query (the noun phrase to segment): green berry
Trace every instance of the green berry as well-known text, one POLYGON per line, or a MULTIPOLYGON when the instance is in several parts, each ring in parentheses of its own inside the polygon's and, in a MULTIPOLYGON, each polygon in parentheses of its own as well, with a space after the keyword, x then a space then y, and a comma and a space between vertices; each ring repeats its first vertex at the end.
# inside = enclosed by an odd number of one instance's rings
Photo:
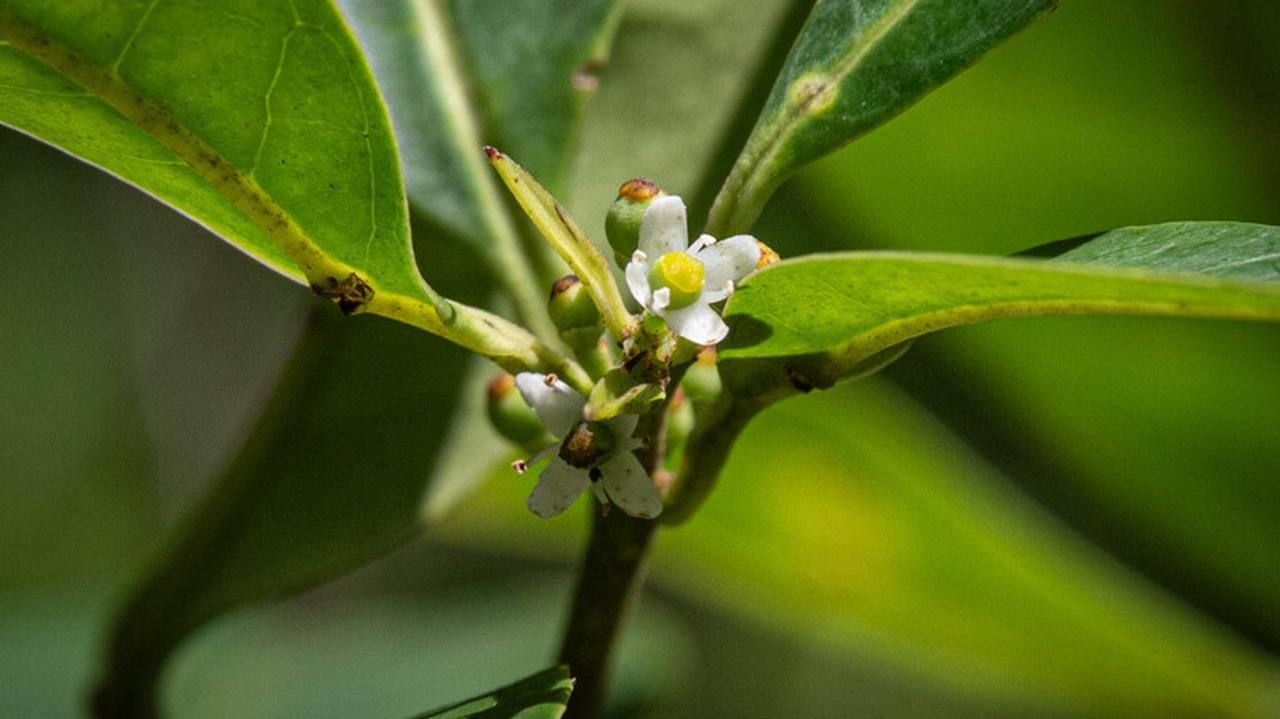
POLYGON ((615 258, 619 267, 624 267, 638 246, 639 232, 645 211, 654 199, 664 194, 656 184, 646 179, 638 178, 624 183, 619 189, 618 196, 609 209, 606 219, 606 236, 615 253, 615 258))

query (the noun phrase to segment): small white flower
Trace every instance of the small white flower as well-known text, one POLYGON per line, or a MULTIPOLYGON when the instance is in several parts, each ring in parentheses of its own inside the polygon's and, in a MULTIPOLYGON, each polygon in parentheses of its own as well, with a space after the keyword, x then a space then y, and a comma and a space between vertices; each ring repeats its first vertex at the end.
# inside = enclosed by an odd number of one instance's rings
POLYGON ((748 235, 737 235, 718 242, 712 236, 704 234, 689 247, 685 205, 679 196, 665 196, 654 200, 645 211, 639 232, 639 247, 625 269, 626 282, 635 299, 651 312, 664 318, 669 328, 678 335, 700 345, 713 345, 724 339, 729 328, 710 304, 721 301, 733 293, 734 284, 754 270, 760 258, 760 252, 756 239, 748 235))
MULTIPOLYGON (((539 517, 549 518, 564 512, 589 486, 601 504, 612 503, 631 516, 648 519, 656 517, 662 512, 662 502, 658 490, 633 451, 641 442, 631 436, 638 421, 638 415, 623 415, 601 423, 610 434, 613 445, 608 452, 585 467, 573 466, 561 456, 562 443, 558 441, 527 462, 517 462, 519 472, 550 454, 556 453, 539 476, 539 481, 527 501, 528 508, 539 517)), ((524 372, 515 377, 518 390, 552 435, 562 441, 582 423, 585 397, 552 375, 524 372)))

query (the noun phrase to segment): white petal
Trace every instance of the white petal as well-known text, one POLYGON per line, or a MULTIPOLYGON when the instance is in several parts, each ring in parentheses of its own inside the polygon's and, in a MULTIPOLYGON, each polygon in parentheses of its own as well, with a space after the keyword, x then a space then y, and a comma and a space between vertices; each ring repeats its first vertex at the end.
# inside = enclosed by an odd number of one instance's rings
POLYGON ((655 261, 665 253, 684 250, 688 244, 686 209, 682 199, 676 195, 656 198, 645 211, 639 233, 639 249, 655 261))
POLYGON ((546 468, 541 473, 537 484, 527 500, 527 507, 539 517, 548 518, 558 515, 568 508, 591 483, 587 472, 573 467, 557 456, 553 458, 546 468))
POLYGON ((518 389, 528 405, 533 409, 549 432, 557 438, 562 438, 583 419, 582 414, 585 398, 562 381, 557 379, 550 386, 546 381, 547 375, 537 373, 525 372, 517 374, 515 380, 518 389))
POLYGON ((709 307, 705 302, 700 301, 688 307, 678 310, 667 310, 664 316, 669 328, 678 335, 700 345, 710 345, 718 343, 727 336, 729 329, 717 312, 709 307))
POLYGON ((628 286, 634 298, 643 306, 647 307, 651 300, 651 293, 648 278, 649 269, 643 261, 638 261, 633 257, 632 261, 627 264, 624 274, 628 286))
POLYGON ((620 451, 614 453, 600 468, 603 475, 599 482, 607 493, 612 503, 633 517, 648 519, 656 518, 662 512, 662 503, 660 494, 640 462, 631 452, 620 451))
POLYGON ((724 298, 723 290, 726 282, 737 282, 754 270, 760 259, 760 250, 755 238, 748 235, 738 235, 712 244, 699 252, 696 257, 703 262, 705 276, 704 285, 708 291, 703 294, 719 293, 718 298, 706 297, 711 301, 717 301, 724 298))
POLYGON ((704 248, 716 243, 716 238, 708 234, 703 233, 694 242, 687 250, 688 253, 695 256, 704 249, 704 248))
POLYGON ((628 444, 634 446, 640 442, 631 438, 639 420, 639 415, 633 414, 624 414, 604 422, 615 438, 618 448, 628 444))

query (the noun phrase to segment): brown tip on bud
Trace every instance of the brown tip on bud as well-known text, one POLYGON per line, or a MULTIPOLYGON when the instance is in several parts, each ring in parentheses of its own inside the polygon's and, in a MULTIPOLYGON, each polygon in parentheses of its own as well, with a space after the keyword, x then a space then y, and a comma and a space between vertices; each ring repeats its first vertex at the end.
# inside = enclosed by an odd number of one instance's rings
POLYGON ((550 297, 553 298, 571 289, 574 285, 579 284, 580 280, 576 275, 570 274, 555 281, 551 288, 550 297))
POLYGON ((628 199, 634 201, 643 201, 652 199, 660 193, 660 189, 656 183, 644 178, 636 178, 623 183, 618 190, 618 197, 628 199))
POLYGON ((494 377, 487 387, 487 395, 490 400, 494 401, 506 395, 515 385, 514 376, 508 373, 503 373, 494 377))
POLYGON ((485 145, 483 149, 486 154, 490 160, 495 160, 502 157, 502 153, 494 147, 487 145, 485 145))
POLYGON ((760 251, 760 257, 755 268, 759 270, 777 263, 781 260, 777 252, 761 241, 757 240, 757 244, 760 251))

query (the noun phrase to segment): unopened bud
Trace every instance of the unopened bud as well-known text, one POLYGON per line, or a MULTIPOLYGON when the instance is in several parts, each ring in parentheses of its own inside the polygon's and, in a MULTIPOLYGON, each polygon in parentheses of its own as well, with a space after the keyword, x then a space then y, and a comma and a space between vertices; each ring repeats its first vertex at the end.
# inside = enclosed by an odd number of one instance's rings
POLYGON ((510 441, 524 448, 535 447, 544 443, 547 433, 541 421, 516 389, 514 377, 510 374, 504 373, 494 378, 489 384, 487 390, 487 412, 492 425, 499 434, 510 441))
POLYGON ((558 330, 562 340, 577 351, 593 348, 599 340, 603 330, 603 324, 598 309, 586 288, 576 275, 568 275, 558 280, 553 284, 548 303, 548 314, 558 330))
POLYGON ((654 199, 664 194, 655 182, 642 178, 628 180, 619 189, 617 198, 610 207, 606 219, 606 235, 611 246, 615 252, 615 258, 619 267, 625 267, 638 246, 639 232, 645 211, 654 199))

